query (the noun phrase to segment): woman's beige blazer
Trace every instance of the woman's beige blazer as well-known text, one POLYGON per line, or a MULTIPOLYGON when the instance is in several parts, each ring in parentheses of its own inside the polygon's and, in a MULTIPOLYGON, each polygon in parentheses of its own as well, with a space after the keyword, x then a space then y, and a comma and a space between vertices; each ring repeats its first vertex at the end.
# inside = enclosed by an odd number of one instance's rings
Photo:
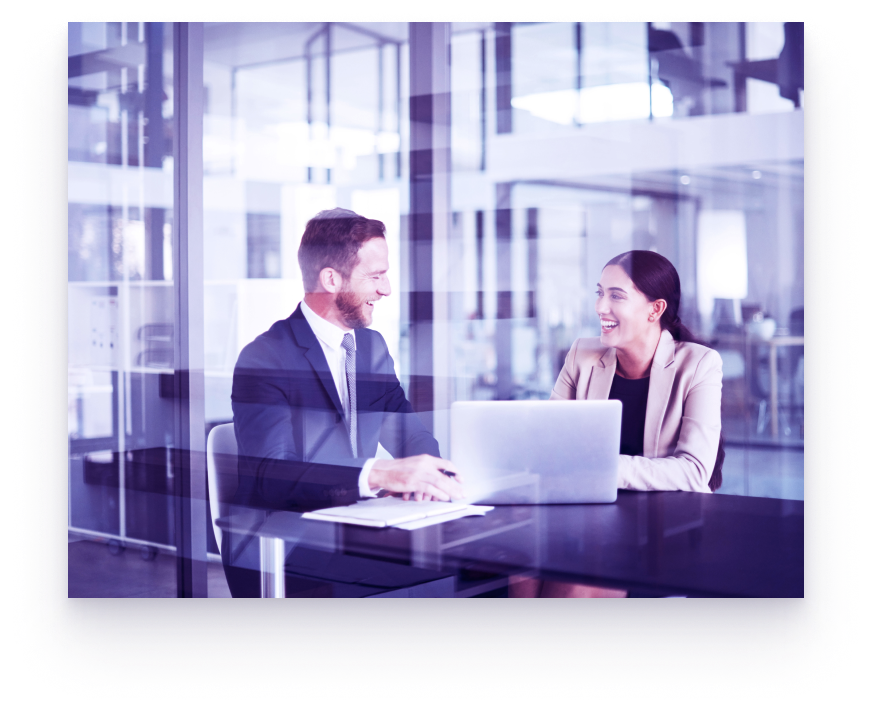
MULTIPOLYGON (((618 487, 639 490, 677 490, 710 492, 708 485, 717 455, 721 422, 722 359, 716 351, 698 344, 675 341, 668 331, 663 331, 652 362, 644 431, 643 456, 619 456, 618 487)), ((603 347, 597 338, 580 338, 573 343, 551 395, 550 399, 604 400, 608 398, 616 367, 616 349, 603 347)))

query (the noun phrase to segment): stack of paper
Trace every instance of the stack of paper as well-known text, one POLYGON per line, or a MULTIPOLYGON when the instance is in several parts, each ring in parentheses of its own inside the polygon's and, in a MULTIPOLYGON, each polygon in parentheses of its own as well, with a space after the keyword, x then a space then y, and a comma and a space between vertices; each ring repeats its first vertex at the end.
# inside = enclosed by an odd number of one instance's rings
POLYGON ((408 530, 414 529, 470 515, 481 515, 493 509, 491 506, 479 506, 462 503, 433 501, 406 501, 396 497, 386 497, 362 501, 349 506, 335 507, 304 513, 302 517, 309 519, 374 527, 397 527, 408 530))

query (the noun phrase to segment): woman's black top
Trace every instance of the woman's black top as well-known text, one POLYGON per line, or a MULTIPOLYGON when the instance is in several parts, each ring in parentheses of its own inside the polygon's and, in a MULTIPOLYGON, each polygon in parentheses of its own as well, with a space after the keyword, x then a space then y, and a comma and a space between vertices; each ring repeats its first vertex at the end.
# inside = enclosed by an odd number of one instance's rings
POLYGON ((620 455, 643 456, 643 444, 645 419, 649 388, 649 377, 633 380, 623 378, 615 373, 609 396, 609 400, 618 400, 622 402, 622 413, 620 447, 620 455))

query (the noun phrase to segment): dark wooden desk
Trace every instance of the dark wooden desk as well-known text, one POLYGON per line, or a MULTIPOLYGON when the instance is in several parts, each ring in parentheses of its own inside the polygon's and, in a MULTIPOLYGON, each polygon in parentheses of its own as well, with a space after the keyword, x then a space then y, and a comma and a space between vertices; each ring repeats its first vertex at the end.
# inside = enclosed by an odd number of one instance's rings
POLYGON ((465 518, 414 531, 367 528, 303 520, 298 513, 243 511, 220 520, 219 525, 241 539, 259 538, 263 595, 282 596, 285 555, 298 548, 376 559, 455 575, 458 596, 489 579, 527 572, 546 578, 628 590, 637 594, 730 597, 802 597, 804 593, 804 541, 803 502, 738 496, 669 492, 644 493, 621 491, 614 505, 500 506, 483 517, 465 518))

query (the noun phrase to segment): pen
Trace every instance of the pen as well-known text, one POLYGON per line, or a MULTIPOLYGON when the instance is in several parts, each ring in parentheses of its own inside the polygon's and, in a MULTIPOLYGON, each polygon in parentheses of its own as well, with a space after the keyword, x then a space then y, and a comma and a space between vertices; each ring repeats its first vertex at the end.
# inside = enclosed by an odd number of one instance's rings
POLYGON ((452 471, 445 469, 438 469, 440 472, 449 477, 452 478, 456 477, 456 473, 452 471))

